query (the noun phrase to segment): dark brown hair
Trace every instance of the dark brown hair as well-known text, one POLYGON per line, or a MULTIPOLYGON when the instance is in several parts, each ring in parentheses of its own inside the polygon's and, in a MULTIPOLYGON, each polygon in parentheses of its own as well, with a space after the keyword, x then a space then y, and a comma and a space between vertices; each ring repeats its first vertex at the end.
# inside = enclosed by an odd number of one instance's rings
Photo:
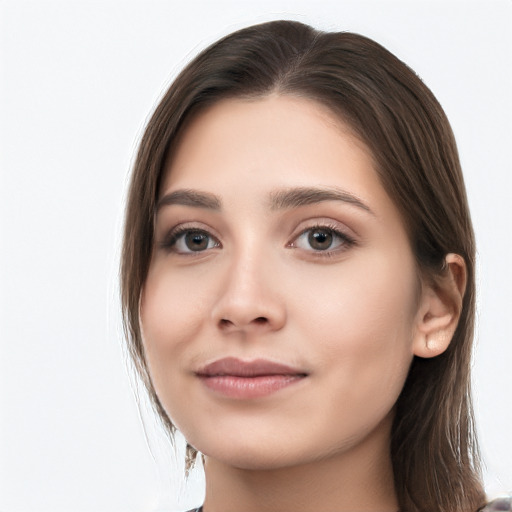
POLYGON ((357 34, 320 32, 298 22, 276 21, 246 28, 221 39, 198 55, 181 73, 161 100, 149 122, 142 138, 133 171, 127 206, 121 269, 121 295, 126 332, 131 355, 156 409, 171 434, 175 431, 154 390, 146 363, 139 322, 139 301, 152 255, 154 213, 164 166, 181 127, 195 113, 224 98, 240 97, 255 98, 274 93, 299 96, 320 102, 347 123, 372 152, 377 172, 384 187, 400 211, 406 226, 419 271, 434 282, 443 275, 446 253, 457 253, 463 257, 467 268, 467 284, 459 323, 449 348, 440 356, 430 359, 414 358, 403 390, 397 402, 391 445, 396 490, 401 510, 409 512, 475 512, 485 501, 479 474, 478 452, 474 432, 470 390, 470 365, 475 305, 474 238, 455 140, 447 118, 433 94, 409 67, 376 42, 357 34))

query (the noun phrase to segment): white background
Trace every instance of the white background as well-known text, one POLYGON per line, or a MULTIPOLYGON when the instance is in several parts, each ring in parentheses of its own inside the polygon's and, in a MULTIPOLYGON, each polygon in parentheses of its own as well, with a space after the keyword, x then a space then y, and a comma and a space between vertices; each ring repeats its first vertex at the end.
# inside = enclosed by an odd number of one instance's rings
POLYGON ((491 496, 512 489, 512 342, 511 338, 512 160, 512 3, 508 1, 381 2, 305 1, 124 1, 0 1, 0 307, 0 511, 5 512, 153 511, 186 509, 201 502, 200 482, 184 491, 178 466, 169 455, 171 450, 157 430, 143 400, 139 416, 122 349, 117 296, 117 271, 123 200, 131 159, 149 112, 173 76, 200 48, 238 27, 279 18, 294 18, 324 29, 357 31, 376 39, 410 65, 434 91, 450 118, 458 141, 479 245, 479 320, 474 374, 477 417, 484 456, 487 462, 486 485, 491 496))

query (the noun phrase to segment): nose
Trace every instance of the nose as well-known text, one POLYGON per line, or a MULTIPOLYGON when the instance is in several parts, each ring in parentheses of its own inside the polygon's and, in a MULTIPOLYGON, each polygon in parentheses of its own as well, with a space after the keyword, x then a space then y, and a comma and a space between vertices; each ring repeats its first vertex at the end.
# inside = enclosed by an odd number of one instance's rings
POLYGON ((286 310, 283 293, 278 278, 271 262, 262 258, 257 258, 252 254, 245 257, 241 256, 231 263, 226 270, 220 288, 220 292, 212 310, 213 320, 219 329, 226 333, 234 332, 261 333, 280 330, 286 324, 286 310))

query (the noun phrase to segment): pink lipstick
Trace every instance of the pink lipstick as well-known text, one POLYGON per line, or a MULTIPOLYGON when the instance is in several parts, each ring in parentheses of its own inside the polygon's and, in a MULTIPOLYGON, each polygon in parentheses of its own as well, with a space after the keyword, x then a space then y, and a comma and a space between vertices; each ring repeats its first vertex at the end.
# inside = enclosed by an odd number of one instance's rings
POLYGON ((296 383, 308 375, 301 370, 285 365, 262 359, 246 361, 230 357, 217 360, 200 369, 196 374, 209 389, 231 398, 246 399, 264 397, 296 383))

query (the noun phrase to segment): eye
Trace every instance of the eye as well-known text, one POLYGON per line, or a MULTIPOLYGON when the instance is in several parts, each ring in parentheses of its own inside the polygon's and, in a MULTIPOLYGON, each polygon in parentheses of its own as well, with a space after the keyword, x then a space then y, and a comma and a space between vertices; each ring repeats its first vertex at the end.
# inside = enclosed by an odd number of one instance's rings
POLYGON ((206 231, 197 229, 183 228, 171 233, 168 240, 163 242, 161 245, 170 251, 180 254, 187 254, 203 252, 210 249, 221 246, 218 240, 206 231))
POLYGON ((324 252, 329 253, 349 247, 354 244, 354 240, 337 229, 326 226, 316 226, 305 230, 292 242, 291 246, 301 249, 314 252, 324 252))

